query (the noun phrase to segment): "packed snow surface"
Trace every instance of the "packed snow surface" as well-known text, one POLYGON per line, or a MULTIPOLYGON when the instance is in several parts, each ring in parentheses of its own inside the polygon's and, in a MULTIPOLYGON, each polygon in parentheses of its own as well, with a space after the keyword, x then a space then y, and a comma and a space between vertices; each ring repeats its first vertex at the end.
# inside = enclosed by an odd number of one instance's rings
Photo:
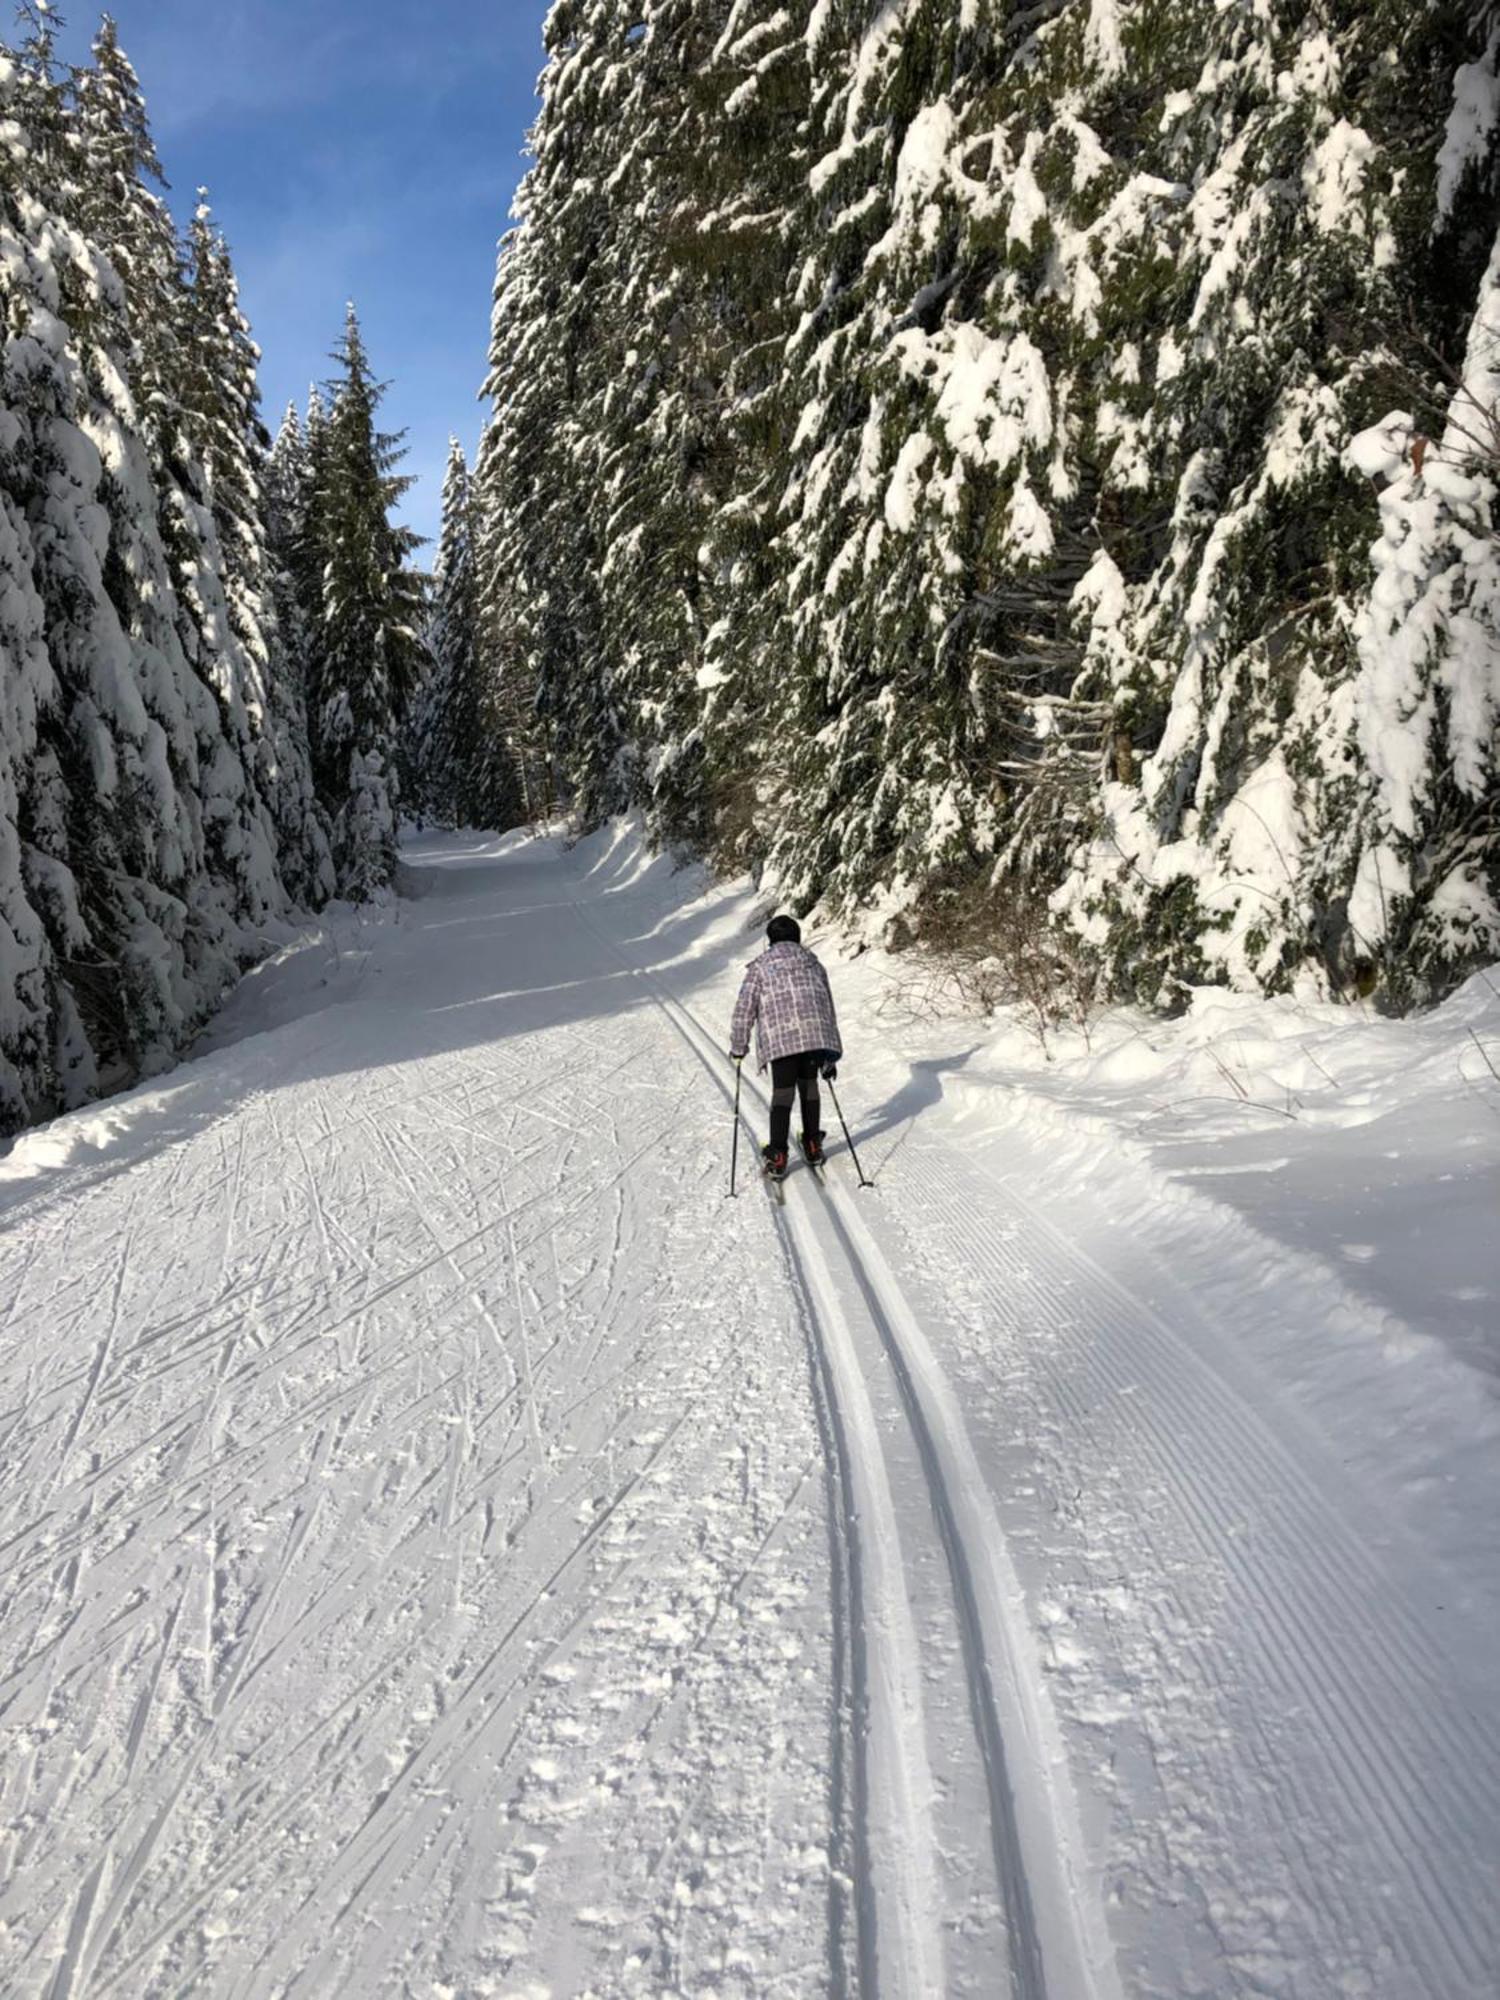
POLYGON ((1477 2000, 1496 1991, 1500 1841, 1500 1352, 1500 997, 1483 974, 1435 1016, 1407 1023, 1211 993, 1171 1025, 1119 1015, 1043 1040, 1017 1017, 965 1023, 902 961, 824 944, 850 1052, 837 1086, 873 1189, 862 1190, 833 1111, 827 1185, 795 1169, 777 1206, 752 1171, 765 1095, 747 1066, 738 1200, 727 1200, 733 1077, 724 1053, 729 1007, 764 913, 746 891, 674 871, 620 827, 589 841, 425 835, 408 848, 408 899, 364 922, 346 912, 246 980, 200 1054, 170 1078, 24 1138, 0 1168, 0 1991, 9 1996, 806 1996, 1477 2000))

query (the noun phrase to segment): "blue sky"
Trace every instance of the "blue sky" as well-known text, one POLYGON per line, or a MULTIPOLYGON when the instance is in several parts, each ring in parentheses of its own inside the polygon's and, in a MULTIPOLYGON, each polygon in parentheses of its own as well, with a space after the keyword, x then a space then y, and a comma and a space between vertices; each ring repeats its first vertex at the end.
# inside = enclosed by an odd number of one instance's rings
MULTIPOLYGON (((407 470, 421 479, 406 505, 409 517, 424 533, 435 534, 448 435, 455 430, 471 450, 477 436, 495 252, 524 163, 519 155, 536 108, 544 0, 167 0, 111 0, 121 39, 141 77, 174 204, 185 215, 203 183, 233 250, 244 305, 263 353, 264 410, 274 430, 284 403, 330 372, 327 355, 342 326, 345 299, 356 299, 376 368, 392 382, 384 413, 392 427, 409 429, 407 470)), ((67 54, 80 54, 97 24, 93 10, 64 2, 67 54)))

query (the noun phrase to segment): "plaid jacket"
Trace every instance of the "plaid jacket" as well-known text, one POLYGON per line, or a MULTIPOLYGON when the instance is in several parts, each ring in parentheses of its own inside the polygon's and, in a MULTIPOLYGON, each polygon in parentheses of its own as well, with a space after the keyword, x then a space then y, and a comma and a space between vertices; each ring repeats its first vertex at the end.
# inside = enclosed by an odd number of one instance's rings
POLYGON ((838 1058, 843 1050, 827 974, 815 955, 800 944, 787 942, 773 945, 748 966, 733 1015, 730 1040, 731 1054, 739 1058, 749 1052, 751 1026, 755 1026, 758 1062, 762 1070, 778 1057, 820 1050, 838 1058))

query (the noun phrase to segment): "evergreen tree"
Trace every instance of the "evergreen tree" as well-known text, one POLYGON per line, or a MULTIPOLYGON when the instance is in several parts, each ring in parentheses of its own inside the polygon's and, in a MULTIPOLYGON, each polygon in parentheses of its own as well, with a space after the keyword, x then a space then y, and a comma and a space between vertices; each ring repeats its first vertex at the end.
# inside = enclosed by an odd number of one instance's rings
POLYGON ((620 714, 639 761, 633 791, 660 833, 731 854, 744 822, 743 772, 750 739, 764 741, 762 701, 777 685, 765 672, 764 623, 734 617, 740 593, 752 588, 772 495, 771 449, 784 413, 773 388, 793 318, 788 301, 797 250, 789 226, 806 157, 787 115, 799 112, 807 87, 805 42, 787 11, 745 0, 730 6, 659 0, 647 12, 614 128, 622 159, 611 177, 622 217, 611 238, 607 324, 620 351, 591 429, 603 448, 599 501, 605 641, 621 657, 620 714), (743 668, 757 699, 748 708, 712 699, 743 668), (748 639, 755 658, 742 660, 736 647, 748 639))
MULTIPOLYGON (((159 188, 164 184, 139 84, 108 17, 93 44, 93 65, 77 77, 81 220, 121 274, 132 341, 131 383, 146 442, 162 528, 178 594, 180 642, 219 705, 209 733, 228 727, 244 772, 237 805, 223 795, 209 823, 224 861, 246 873, 246 909, 260 918, 276 897, 266 883, 265 850, 275 849, 275 872, 300 903, 317 904, 328 894, 327 839, 313 802, 299 691, 282 656, 269 584, 260 480, 266 445, 258 414, 257 351, 239 308, 230 254, 203 203, 192 221, 185 267, 159 188)), ((224 757, 207 743, 203 752, 223 772, 224 757)))
POLYGON ((230 700, 230 712, 274 822, 283 878, 298 902, 316 905, 332 887, 327 828, 314 796, 306 724, 305 666, 281 629, 269 540, 268 441, 259 411, 258 351, 239 305, 238 287, 227 245, 201 193, 188 238, 188 305, 180 397, 183 436, 194 468, 200 509, 206 508, 218 547, 211 572, 221 583, 227 635, 215 642, 214 652, 234 660, 235 682, 243 697, 243 714, 230 700))
MULTIPOLYGON (((1392 1003, 1439 984, 1453 972, 1387 951, 1359 905, 1380 898, 1381 839, 1369 805, 1381 775, 1367 736, 1369 686, 1353 639, 1369 596, 1370 492, 1346 470, 1345 445, 1381 408, 1404 328, 1415 319, 1439 349, 1461 341, 1489 245, 1435 232, 1435 172, 1470 10, 1386 5, 1333 7, 1317 18, 1286 7, 1262 24, 1206 10, 1162 77, 1158 172, 1175 187, 1160 245, 1176 283, 1155 282, 1169 306, 1138 350, 1138 379, 1095 417, 1096 436, 1108 421, 1112 484, 1133 459, 1138 491, 1170 502, 1157 544, 1127 549, 1120 606, 1090 649, 1088 690, 1108 699, 1114 756, 1096 839, 1075 858, 1059 902, 1106 949, 1117 983, 1151 997, 1205 978, 1275 989, 1309 972, 1338 992, 1379 984, 1392 1003)), ((1424 850, 1438 829, 1432 821, 1407 835, 1424 850)), ((1139 70, 1127 35, 1120 70, 1139 70)))
POLYGON ((7 62, 10 110, 26 181, 10 180, 3 196, 13 249, 1 279, 9 334, 3 397, 9 445, 4 471, 18 567, 29 574, 21 657, 44 632, 46 673, 37 666, 21 716, 25 767, 17 813, 22 879, 51 941, 50 1062, 21 1069, 25 1108, 80 1102, 100 1081, 164 1063, 186 1030, 234 973, 243 945, 240 920, 259 911, 276 886, 269 855, 250 853, 234 885, 217 875, 205 831, 222 798, 238 798, 234 759, 219 760, 214 705, 177 644, 172 585, 161 546, 149 460, 128 387, 130 356, 123 290, 109 259, 68 218, 81 196, 73 117, 53 74, 51 23, 39 9, 16 67, 7 62))
POLYGON ((787 132, 806 82, 802 39, 788 14, 759 0, 658 0, 644 9, 597 0, 553 13, 532 169, 517 205, 523 222, 501 254, 490 387, 498 408, 479 461, 484 605, 503 592, 506 612, 484 622, 503 637, 506 685, 534 688, 540 724, 560 742, 565 771, 584 817, 639 802, 661 834, 728 850, 745 835, 746 751, 760 713, 755 674, 732 686, 728 663, 757 648, 765 624, 718 616, 762 561, 771 497, 766 455, 777 433, 777 348, 789 324, 785 293, 796 246, 786 226, 800 149, 787 132))
POLYGON ((481 639, 473 524, 473 489, 462 445, 452 439, 442 498, 442 532, 433 583, 432 673, 425 691, 420 722, 421 797, 426 808, 448 822, 503 830, 516 822, 521 808, 509 733, 481 639))
POLYGON ((78 189, 77 223, 87 237, 105 247, 124 287, 124 309, 132 346, 131 376, 139 416, 157 472, 165 463, 176 418, 175 389, 184 371, 180 348, 185 300, 178 235, 164 197, 166 185, 138 78, 119 41, 116 23, 105 15, 92 47, 92 65, 76 73, 78 155, 86 167, 78 189))
MULTIPOLYGON (((131 338, 127 377, 175 592, 177 637, 186 660, 213 700, 194 700, 200 766, 215 776, 202 820, 213 874, 238 884, 235 916, 260 924, 281 899, 280 847, 292 874, 306 839, 302 829, 275 825, 276 751, 266 736, 271 638, 254 614, 252 572, 262 531, 254 491, 244 492, 249 433, 237 453, 240 497, 233 505, 230 439, 245 412, 217 407, 254 396, 254 352, 235 305, 227 252, 217 245, 214 296, 208 296, 207 216, 196 220, 192 268, 186 271, 158 187, 164 184, 138 82, 108 18, 95 39, 93 67, 77 74, 76 211, 81 225, 106 251, 123 284, 124 319, 131 338), (249 389, 236 376, 235 338, 249 349, 249 389)), ((156 621, 165 597, 147 592, 128 614, 136 624, 156 621)))
POLYGON ((307 704, 311 673, 311 645, 308 621, 297 579, 304 541, 308 474, 306 441, 297 408, 292 403, 263 466, 261 484, 265 528, 264 575, 269 594, 268 629, 274 631, 273 665, 269 678, 271 713, 269 739, 276 749, 273 796, 282 837, 282 870, 291 894, 302 906, 316 908, 336 892, 337 883, 330 847, 327 817, 317 798, 313 778, 307 704))
POLYGON ((1420 376, 1410 382, 1416 409, 1392 411, 1353 442, 1348 455, 1352 468, 1380 482, 1380 538, 1373 551, 1375 585, 1354 626, 1360 667, 1352 691, 1359 747, 1369 775, 1360 861, 1348 904, 1347 926, 1362 955, 1384 965, 1387 986, 1431 987, 1433 969, 1483 962, 1500 953, 1500 231, 1495 230, 1500 169, 1500 5, 1492 5, 1481 20, 1475 61, 1460 67, 1438 164, 1436 244, 1462 268, 1489 238, 1485 270, 1458 366, 1435 397, 1420 376))
MULTIPOLYGON (((0 1133, 12 1130, 41 1104, 80 1101, 93 1081, 92 1061, 57 956, 57 946, 85 939, 75 878, 64 854, 46 854, 36 845, 40 821, 63 805, 55 757, 43 749, 61 695, 46 644, 45 604, 36 584, 34 525, 44 470, 41 459, 58 398, 55 370, 44 350, 16 352, 35 306, 56 295, 34 238, 49 225, 60 227, 35 198, 24 212, 15 191, 45 156, 37 84, 50 78, 51 51, 34 22, 29 47, 29 78, 8 50, 0 53, 0 215, 9 254, 0 265, 0 301, 4 310, 3 414, 0 418, 0 755, 0 1133)), ((55 173, 55 150, 45 162, 55 173)))
POLYGON ((342 371, 333 383, 325 436, 309 437, 309 507, 323 564, 310 716, 316 781, 333 820, 333 851, 342 893, 359 900, 388 888, 394 874, 396 833, 396 737, 425 666, 423 582, 409 562, 420 538, 390 519, 390 511, 411 482, 393 470, 402 455, 399 436, 378 431, 376 421, 383 390, 372 374, 353 306, 335 359, 342 371))
POLYGON ((304 649, 304 681, 310 703, 319 682, 319 659, 324 616, 324 575, 327 561, 321 526, 327 496, 328 416, 321 390, 314 384, 309 391, 305 423, 282 431, 280 523, 286 538, 281 548, 286 572, 297 602, 304 649))
POLYGON ((549 60, 542 82, 543 110, 532 135, 534 163, 516 200, 521 224, 502 245, 496 289, 487 391, 503 414, 481 466, 487 495, 485 568, 504 590, 515 649, 534 691, 538 726, 558 747, 560 777, 585 822, 623 806, 627 798, 617 651, 605 643, 602 612, 598 442, 583 414, 597 410, 620 357, 607 320, 611 233, 620 216, 606 184, 615 165, 625 79, 639 43, 626 35, 639 21, 615 0, 564 0, 549 13, 544 31, 549 60))
POLYGON ((551 730, 538 710, 538 654, 528 640, 524 586, 495 555, 506 544, 506 524, 499 497, 506 445, 499 425, 486 425, 469 491, 477 644, 515 791, 512 809, 519 823, 537 823, 553 810, 557 789, 551 754, 551 730))
POLYGON ((25 11, 21 49, 0 51, 0 230, 7 244, 0 270, 0 651, 0 1126, 5 1129, 166 1064, 263 942, 263 925, 287 909, 289 883, 312 901, 319 886, 316 823, 278 817, 289 774, 279 727, 276 622, 265 583, 251 346, 235 305, 227 252, 206 238, 190 283, 164 206, 144 102, 110 22, 100 30, 93 67, 59 77, 51 12, 39 2, 25 11))
POLYGON ((763 860, 766 836, 785 800, 787 775, 779 762, 782 718, 797 695, 790 683, 779 533, 788 443, 798 418, 795 378, 786 365, 786 347, 801 318, 795 296, 809 254, 798 223, 810 162, 812 24, 803 8, 786 9, 776 0, 741 0, 730 8, 704 66, 697 172, 705 178, 692 236, 699 256, 710 260, 702 283, 712 307, 713 371, 721 385, 712 419, 715 437, 713 503, 700 558, 707 586, 702 661, 695 678, 701 706, 702 773, 712 851, 729 868, 763 860))

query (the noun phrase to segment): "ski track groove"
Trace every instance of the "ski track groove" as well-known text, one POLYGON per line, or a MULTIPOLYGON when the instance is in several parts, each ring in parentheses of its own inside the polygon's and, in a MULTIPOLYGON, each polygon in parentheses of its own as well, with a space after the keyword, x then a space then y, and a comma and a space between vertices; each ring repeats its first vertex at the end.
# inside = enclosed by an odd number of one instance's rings
MULTIPOLYGON (((686 1421, 686 1412, 640 1470, 629 1479, 606 1510, 601 1511, 534 1592, 530 1602, 501 1633, 420 1750, 412 1755, 308 1892, 305 1907, 322 1894, 328 1882, 354 1860, 350 1851, 364 1839, 398 1786, 405 1792, 416 1765, 430 1761, 434 1738, 440 1731, 445 1741, 460 1732, 440 1725, 456 1723, 491 1696, 490 1681, 500 1677, 510 1645, 580 1555, 584 1553, 686 1421)), ((102 1996, 116 1990, 127 1976, 146 1965, 210 1901, 216 1890, 242 1870, 246 1856, 243 1850, 216 1875, 200 1883, 194 1895, 145 1938, 133 1954, 121 1961, 98 1990, 102 1996)), ((393 1660, 388 1653, 354 1693, 286 1754, 288 1762, 316 1736, 330 1736, 333 1724, 380 1679, 389 1674, 393 1660)), ((283 1820, 293 1802, 301 1803, 321 1779, 338 1775, 317 1767, 270 1818, 283 1820)), ((536 1670, 533 1662, 517 1673, 503 1693, 490 1698, 492 1704, 531 1684, 536 1670)), ((477 1755, 474 1736, 463 1733, 455 1757, 477 1755)), ((275 1828, 271 1825, 255 1846, 258 1852, 275 1841, 275 1828)), ((270 1772, 263 1764, 254 1783, 258 1789, 270 1772)), ((408 1644, 415 1649, 423 1635, 414 1632, 408 1644)))
MULTIPOLYGON (((1010 1983, 1018 2000, 1115 2000, 1123 1994, 1101 1905, 1091 1881, 1062 1741, 1041 1677, 1021 1592, 1008 1561, 984 1551, 1004 1549, 1003 1536, 957 1406, 894 1275, 839 1189, 821 1186, 839 1247, 894 1369, 948 1560, 976 1741, 986 1775, 995 1873, 1010 1932, 1010 1983), (1007 1739, 1025 1761, 1019 1795, 1008 1764, 1007 1739), (1045 1891, 1038 1911, 1037 1878, 1045 1891)), ((875 1553, 882 1566, 872 1594, 886 1616, 897 1599, 909 1620, 894 1509, 883 1471, 884 1448, 865 1391, 863 1370, 827 1263, 805 1213, 778 1205, 775 1215, 786 1252, 808 1300, 814 1336, 824 1349, 830 1391, 854 1433, 851 1521, 860 1522, 856 1561, 870 1562, 866 1523, 876 1522, 875 1553)), ((902 1717, 880 1747, 909 1828, 922 1848, 914 1902, 930 1922, 938 1899, 933 1875, 935 1835, 907 1761, 903 1731, 920 1729, 922 1690, 898 1673, 894 1709, 902 1717)), ((923 1938, 923 1917, 898 1897, 911 1887, 912 1860, 887 1872, 881 1904, 904 1907, 897 1968, 884 1955, 865 1972, 884 1991, 917 1995, 941 1991, 942 1941, 936 1934, 923 1938)), ((640 967, 574 903, 581 921, 651 993, 654 1003, 732 1103, 732 1096, 705 1050, 717 1049, 710 1034, 655 974, 640 967)), ((898 1630, 897 1649, 915 1661, 919 1651, 909 1624, 898 1630)), ((880 1934, 880 1918, 872 1909, 866 1916, 880 1934)))
POLYGON ((110 1299, 108 1324, 100 1340, 93 1363, 88 1372, 85 1390, 57 1453, 53 1476, 46 1489, 46 1497, 51 1500, 63 1480, 73 1449, 108 1367, 119 1328, 124 1287, 130 1272, 130 1258, 134 1240, 134 1227, 127 1224, 120 1250, 118 1264, 110 1299))

